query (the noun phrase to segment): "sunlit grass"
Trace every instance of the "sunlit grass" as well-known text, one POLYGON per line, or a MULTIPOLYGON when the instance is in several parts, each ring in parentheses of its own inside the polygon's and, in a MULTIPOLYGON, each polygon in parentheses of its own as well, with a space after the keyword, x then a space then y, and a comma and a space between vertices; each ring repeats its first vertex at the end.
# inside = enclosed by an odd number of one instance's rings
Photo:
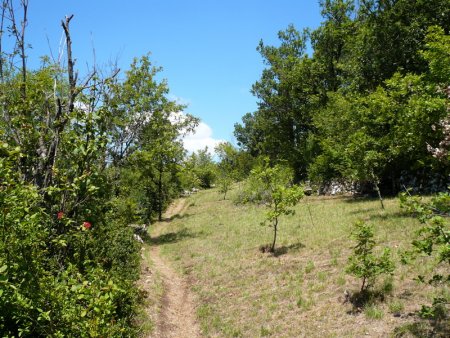
MULTIPOLYGON (((277 244, 278 252, 276 256, 260 252, 259 246, 270 243, 273 229, 259 225, 264 218, 265 207, 252 205, 235 205, 232 201, 234 191, 229 194, 230 198, 224 201, 216 190, 208 190, 188 198, 190 206, 184 215, 166 224, 162 234, 178 233, 174 240, 161 243, 162 254, 167 255, 179 272, 188 276, 199 302, 197 312, 203 333, 208 336, 241 336, 245 337, 264 336, 290 337, 305 336, 358 336, 372 330, 380 330, 380 322, 384 324, 383 332, 391 332, 398 323, 391 313, 394 302, 381 302, 365 316, 357 317, 365 325, 355 325, 355 315, 348 313, 353 306, 348 303, 344 304, 344 290, 357 291, 361 282, 345 274, 347 259, 354 244, 350 236, 351 227, 356 220, 361 219, 374 225, 377 239, 381 246, 388 246, 392 248, 397 267, 393 280, 381 280, 377 287, 391 299, 407 290, 409 295, 402 300, 402 311, 417 310, 417 305, 428 300, 427 288, 417 285, 412 279, 417 273, 412 266, 402 266, 399 261, 399 253, 407 248, 419 226, 417 221, 402 214, 396 199, 385 199, 386 210, 382 210, 378 200, 356 199, 349 197, 307 197, 297 206, 295 216, 281 217, 277 244)), ((421 270, 429 270, 429 265, 422 264, 421 270)))

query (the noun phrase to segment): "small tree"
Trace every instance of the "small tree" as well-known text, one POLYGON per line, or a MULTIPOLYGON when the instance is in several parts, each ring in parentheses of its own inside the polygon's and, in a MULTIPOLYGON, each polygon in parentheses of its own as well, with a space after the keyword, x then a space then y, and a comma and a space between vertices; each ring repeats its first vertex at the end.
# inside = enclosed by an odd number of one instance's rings
POLYGON ((233 179, 229 176, 223 173, 221 174, 220 174, 217 180, 219 191, 219 193, 223 194, 223 199, 224 201, 229 190, 230 190, 233 183, 233 179))
POLYGON ((237 167, 236 169, 238 151, 228 142, 222 142, 215 147, 215 151, 219 159, 219 162, 217 166, 218 176, 217 182, 219 187, 219 193, 223 193, 223 198, 225 201, 227 192, 229 191, 233 183, 237 177, 237 167))
POLYGON ((358 242, 354 248, 353 255, 349 257, 349 263, 347 267, 346 272, 354 276, 362 279, 362 283, 360 291, 364 292, 373 287, 378 276, 382 274, 392 274, 394 270, 394 265, 390 257, 390 248, 385 248, 381 256, 376 256, 373 251, 376 244, 373 238, 374 236, 373 226, 365 223, 363 221, 359 221, 354 224, 353 238, 358 242))
POLYGON ((295 206, 304 195, 303 191, 299 186, 290 184, 292 177, 292 172, 287 168, 281 165, 269 166, 268 160, 265 160, 263 165, 253 170, 251 174, 253 179, 263 188, 261 197, 268 209, 264 221, 260 224, 264 225, 268 223, 274 228, 274 236, 269 251, 274 252, 276 243, 279 220, 279 217, 283 215, 292 215, 296 212, 291 208, 295 206))

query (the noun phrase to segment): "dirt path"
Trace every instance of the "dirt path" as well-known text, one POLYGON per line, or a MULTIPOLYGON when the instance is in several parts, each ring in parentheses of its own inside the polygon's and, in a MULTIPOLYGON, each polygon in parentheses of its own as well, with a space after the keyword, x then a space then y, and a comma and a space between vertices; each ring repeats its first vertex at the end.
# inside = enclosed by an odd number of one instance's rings
MULTIPOLYGON (((192 295, 190 292, 188 282, 179 275, 163 257, 161 257, 159 247, 155 245, 150 247, 150 258, 153 263, 153 269, 161 276, 163 289, 160 312, 157 319, 155 331, 148 337, 161 338, 183 338, 200 337, 200 331, 199 326, 196 320, 195 309, 195 303, 192 295)), ((182 214, 186 208, 186 199, 180 199, 170 206, 165 214, 166 222, 175 216, 182 214)), ((166 223, 159 223, 154 226, 153 236, 158 235, 166 223)))
POLYGON ((187 200, 185 199, 179 199, 169 206, 164 215, 167 220, 169 220, 175 216, 178 215, 182 216, 187 207, 187 200))

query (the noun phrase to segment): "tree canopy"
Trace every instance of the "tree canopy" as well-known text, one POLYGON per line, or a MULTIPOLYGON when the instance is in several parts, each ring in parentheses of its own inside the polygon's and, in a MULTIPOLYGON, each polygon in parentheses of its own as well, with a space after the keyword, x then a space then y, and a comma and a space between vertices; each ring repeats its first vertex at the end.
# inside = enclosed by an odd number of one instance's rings
POLYGON ((299 32, 292 25, 278 34, 280 42, 278 46, 267 46, 261 41, 258 48, 266 65, 260 79, 254 84, 252 92, 258 100, 258 110, 242 117, 242 124, 235 124, 235 135, 241 148, 254 156, 266 155, 275 163, 285 160, 294 171, 296 181, 310 179, 320 182, 343 179, 351 181, 379 182, 384 190, 395 192, 399 190, 401 180, 413 176, 425 181, 438 176, 443 187, 448 177, 448 169, 436 162, 428 148, 437 149, 443 140, 441 130, 448 113, 448 76, 450 13, 449 0, 415 1, 408 0, 388 1, 325 0, 320 2, 324 21, 317 29, 299 32))

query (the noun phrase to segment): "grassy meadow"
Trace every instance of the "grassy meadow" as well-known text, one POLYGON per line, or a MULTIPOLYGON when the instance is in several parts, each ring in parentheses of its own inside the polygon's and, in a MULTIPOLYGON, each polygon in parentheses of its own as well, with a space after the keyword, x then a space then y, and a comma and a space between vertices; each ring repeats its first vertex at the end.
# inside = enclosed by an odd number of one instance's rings
POLYGON ((386 210, 382 210, 378 200, 356 199, 349 197, 325 197, 309 196, 300 201, 294 216, 283 216, 280 221, 276 255, 261 253, 259 247, 272 241, 273 228, 259 225, 263 220, 265 210, 264 206, 234 204, 232 200, 238 189, 237 186, 224 201, 214 188, 186 198, 186 211, 151 232, 153 245, 158 245, 161 252, 189 282, 198 304, 197 314, 204 336, 220 337, 385 337, 393 334, 411 336, 413 331, 420 335, 420 328, 411 324, 418 318, 412 313, 420 308, 420 304, 430 304, 434 288, 413 281, 415 275, 429 271, 432 264, 425 258, 420 258, 413 267, 400 264, 400 252, 410 247, 410 243, 420 225, 418 221, 401 213, 397 199, 385 199, 386 210), (345 267, 354 243, 350 235, 353 223, 359 218, 374 224, 377 240, 381 245, 391 247, 396 267, 393 278, 382 276, 376 288, 383 291, 384 299, 357 309, 345 300, 345 291, 356 292, 360 287, 360 281, 345 273, 345 267))

